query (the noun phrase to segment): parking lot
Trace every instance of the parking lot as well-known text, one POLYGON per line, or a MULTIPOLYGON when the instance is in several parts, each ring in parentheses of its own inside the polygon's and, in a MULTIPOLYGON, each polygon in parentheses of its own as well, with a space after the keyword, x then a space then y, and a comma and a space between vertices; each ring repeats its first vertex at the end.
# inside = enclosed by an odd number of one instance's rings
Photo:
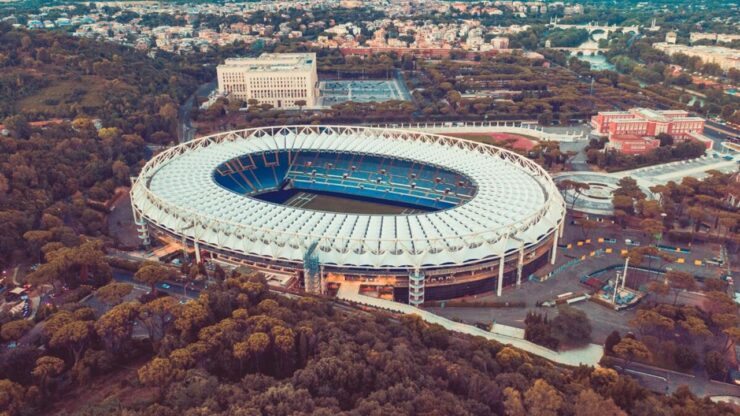
MULTIPOLYGON (((526 307, 494 308, 489 307, 463 308, 428 308, 432 312, 468 323, 490 323, 494 321, 507 325, 523 328, 527 310, 539 310, 553 317, 558 313, 554 308, 536 307, 537 302, 553 300, 561 294, 587 292, 593 290, 581 283, 581 277, 615 266, 625 264, 620 252, 634 246, 626 243, 648 245, 651 241, 640 231, 605 228, 593 232, 591 238, 585 238, 578 225, 569 225, 559 245, 558 258, 555 265, 543 268, 535 274, 541 277, 551 271, 560 270, 547 280, 541 281, 524 279, 520 288, 505 287, 502 297, 497 297, 494 291, 466 298, 470 301, 485 302, 524 302, 526 307)), ((649 264, 650 260, 646 260, 642 266, 653 268, 667 267, 688 272, 700 278, 717 277, 724 273, 723 268, 707 265, 706 260, 719 256, 719 246, 693 244, 689 253, 672 253, 676 259, 683 258, 683 263, 673 262, 666 264, 656 260, 649 264), (701 265, 696 265, 695 260, 701 261, 701 265)), ((584 301, 571 305, 586 312, 592 322, 594 342, 602 342, 611 331, 615 329, 623 333, 629 330, 629 322, 634 316, 634 308, 618 312, 590 301, 584 301)), ((630 268, 628 272, 628 286, 637 288, 645 285, 651 279, 659 277, 655 274, 630 268)), ((700 305, 703 301, 703 294, 694 292, 682 292, 677 299, 682 304, 700 305)), ((599 274, 598 278, 605 282, 616 277, 613 270, 599 274)))

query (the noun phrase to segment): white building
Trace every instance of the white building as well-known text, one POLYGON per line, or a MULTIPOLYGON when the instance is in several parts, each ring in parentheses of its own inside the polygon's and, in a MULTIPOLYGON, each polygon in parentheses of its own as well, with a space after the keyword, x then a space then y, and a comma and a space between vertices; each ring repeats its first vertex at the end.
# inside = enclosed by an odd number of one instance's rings
POLYGON ((671 31, 666 34, 665 42, 669 44, 676 44, 677 42, 677 33, 673 31, 671 31))
POLYGON ((691 32, 690 35, 690 42, 692 43, 703 40, 708 40, 719 43, 730 43, 737 40, 740 40, 740 34, 725 34, 711 33, 707 33, 691 32))
POLYGON ((303 106, 312 107, 316 105, 318 82, 316 58, 315 53, 296 53, 270 54, 266 53, 257 58, 234 58, 226 59, 225 63, 217 67, 218 85, 219 93, 229 95, 245 101, 255 99, 261 104, 269 104, 276 108, 295 108, 303 106), (298 104, 301 100, 305 102, 298 104))
POLYGON ((714 63, 718 65, 725 71, 732 69, 740 69, 740 54, 737 50, 724 47, 714 46, 690 46, 677 44, 661 43, 654 43, 652 47, 659 50, 669 55, 680 53, 690 56, 694 56, 698 57, 705 63, 714 63))
POLYGON ((494 49, 508 49, 509 45, 509 38, 505 37, 496 37, 491 40, 491 45, 492 45, 494 49))

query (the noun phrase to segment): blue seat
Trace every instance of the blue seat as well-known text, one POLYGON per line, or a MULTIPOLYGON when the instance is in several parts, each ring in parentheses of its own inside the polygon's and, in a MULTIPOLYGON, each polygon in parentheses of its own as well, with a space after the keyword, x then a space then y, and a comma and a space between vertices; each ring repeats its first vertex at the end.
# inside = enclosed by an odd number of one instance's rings
POLYGON ((440 170, 439 168, 414 162, 369 155, 355 155, 346 153, 305 151, 291 154, 285 151, 277 153, 271 152, 246 155, 225 163, 214 172, 214 179, 224 187, 238 193, 255 194, 280 189, 287 180, 291 180, 294 188, 351 195, 391 201, 411 205, 440 209, 452 207, 470 198, 476 190, 465 177, 454 172, 440 170))

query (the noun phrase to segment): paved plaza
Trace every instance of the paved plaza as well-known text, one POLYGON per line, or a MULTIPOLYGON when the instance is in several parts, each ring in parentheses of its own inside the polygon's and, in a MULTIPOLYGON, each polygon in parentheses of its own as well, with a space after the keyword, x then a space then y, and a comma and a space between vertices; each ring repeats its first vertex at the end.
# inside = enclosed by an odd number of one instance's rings
POLYGON ((407 101, 411 99, 410 93, 403 84, 394 78, 387 80, 333 80, 321 81, 319 87, 321 93, 317 104, 321 107, 330 107, 334 105, 349 101, 361 103, 376 102, 381 102, 393 100, 400 100, 407 101))
POLYGON ((553 175, 556 183, 567 179, 589 184, 590 188, 576 197, 575 193, 571 190, 564 192, 564 197, 569 206, 575 201, 574 210, 582 212, 599 215, 613 215, 613 209, 611 201, 611 194, 617 187, 617 182, 624 177, 630 177, 636 180, 643 191, 649 198, 654 197, 648 188, 655 185, 664 184, 672 181, 679 182, 685 177, 689 176, 699 178, 707 176, 709 171, 714 170, 727 173, 737 171, 740 161, 740 154, 728 155, 711 152, 710 154, 694 159, 667 163, 629 170, 609 173, 582 171, 566 172, 553 175))

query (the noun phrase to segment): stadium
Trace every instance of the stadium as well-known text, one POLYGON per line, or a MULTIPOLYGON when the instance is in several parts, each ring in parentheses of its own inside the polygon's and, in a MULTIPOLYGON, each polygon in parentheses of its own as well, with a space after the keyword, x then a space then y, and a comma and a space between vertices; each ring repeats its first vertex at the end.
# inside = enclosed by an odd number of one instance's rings
POLYGON ((213 260, 295 275, 307 291, 323 294, 329 285, 348 279, 392 288, 393 299, 417 305, 427 300, 442 300, 493 290, 500 294, 503 286, 517 284, 556 256, 558 235, 564 226, 565 204, 552 179, 539 165, 515 153, 489 145, 428 133, 354 126, 309 126, 268 127, 226 132, 198 138, 160 152, 145 165, 131 187, 131 200, 140 236, 147 245, 151 235, 178 239, 194 248, 198 262, 205 250, 213 260))

